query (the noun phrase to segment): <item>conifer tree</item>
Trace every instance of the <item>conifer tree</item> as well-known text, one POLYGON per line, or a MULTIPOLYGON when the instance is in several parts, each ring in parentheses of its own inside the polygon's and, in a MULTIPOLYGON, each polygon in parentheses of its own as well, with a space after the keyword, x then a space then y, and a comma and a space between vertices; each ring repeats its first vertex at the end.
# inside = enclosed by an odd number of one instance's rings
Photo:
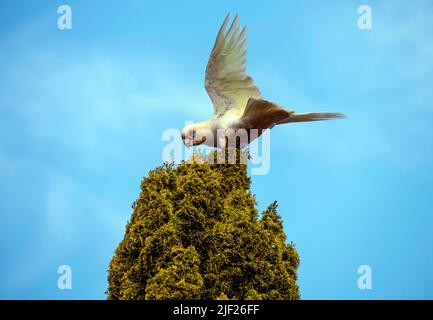
POLYGON ((281 217, 277 214, 277 202, 272 203, 259 217, 255 198, 250 189, 250 179, 247 175, 247 166, 238 161, 243 154, 237 153, 237 164, 215 164, 219 152, 215 151, 207 157, 195 152, 193 159, 178 165, 167 163, 151 171, 142 181, 140 195, 133 205, 133 213, 126 227, 125 235, 116 250, 109 267, 108 299, 299 299, 299 290, 296 283, 299 258, 293 243, 287 244, 281 217))

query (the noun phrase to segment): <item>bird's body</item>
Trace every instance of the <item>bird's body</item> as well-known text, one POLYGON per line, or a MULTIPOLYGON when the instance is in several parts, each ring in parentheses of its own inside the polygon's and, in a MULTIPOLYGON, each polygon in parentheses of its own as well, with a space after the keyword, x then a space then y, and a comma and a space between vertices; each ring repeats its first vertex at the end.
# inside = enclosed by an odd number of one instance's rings
POLYGON ((225 148, 229 146, 243 147, 262 134, 264 130, 270 129, 276 125, 293 122, 314 121, 341 118, 345 118, 342 113, 311 113, 297 114, 292 111, 283 108, 274 103, 264 100, 259 90, 254 84, 252 78, 246 74, 246 46, 247 42, 246 27, 240 28, 238 16, 235 17, 228 31, 225 32, 229 18, 227 14, 216 40, 206 70, 205 86, 214 106, 214 115, 208 120, 188 125, 182 131, 182 138, 186 146, 204 144, 212 147, 225 148))

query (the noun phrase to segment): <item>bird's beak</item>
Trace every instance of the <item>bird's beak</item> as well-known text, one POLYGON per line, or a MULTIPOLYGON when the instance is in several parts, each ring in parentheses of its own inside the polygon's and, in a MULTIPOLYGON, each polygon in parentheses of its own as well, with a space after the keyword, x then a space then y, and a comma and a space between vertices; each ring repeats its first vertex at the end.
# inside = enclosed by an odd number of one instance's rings
POLYGON ((187 138, 183 140, 184 143, 187 148, 189 148, 193 146, 193 144, 191 140, 187 138))
POLYGON ((182 133, 181 136, 182 139, 184 144, 187 148, 191 147, 192 144, 191 143, 189 137, 188 139, 184 133, 182 133))

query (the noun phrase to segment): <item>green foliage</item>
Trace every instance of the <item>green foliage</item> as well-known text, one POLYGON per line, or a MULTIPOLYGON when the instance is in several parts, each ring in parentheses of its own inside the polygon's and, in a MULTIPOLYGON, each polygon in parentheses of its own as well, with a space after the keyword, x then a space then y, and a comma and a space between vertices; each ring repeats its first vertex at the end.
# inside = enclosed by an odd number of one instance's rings
POLYGON ((218 155, 217 151, 207 157, 195 152, 193 159, 175 166, 167 163, 151 171, 141 184, 141 193, 133 205, 134 210, 131 219, 127 224, 124 238, 117 248, 110 264, 108 279, 108 299, 299 299, 299 291, 296 282, 296 273, 299 263, 299 258, 293 243, 287 244, 281 218, 278 214, 276 201, 272 204, 258 217, 255 198, 250 189, 250 179, 247 175, 247 166, 239 163, 239 157, 245 155, 237 153, 237 164, 215 164, 211 162, 218 155))
POLYGON ((192 245, 186 249, 182 247, 173 247, 172 250, 170 260, 166 268, 160 268, 156 274, 152 278, 148 280, 145 297, 147 299, 199 299, 203 286, 203 280, 199 271, 200 263, 200 257, 192 245))

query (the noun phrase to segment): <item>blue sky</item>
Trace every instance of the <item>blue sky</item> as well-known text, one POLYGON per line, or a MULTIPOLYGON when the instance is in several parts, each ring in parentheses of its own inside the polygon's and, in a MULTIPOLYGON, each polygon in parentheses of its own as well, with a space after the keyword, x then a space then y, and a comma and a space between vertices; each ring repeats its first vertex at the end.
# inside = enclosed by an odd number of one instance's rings
POLYGON ((271 168, 269 174, 252 178, 252 187, 261 210, 277 199, 288 239, 295 242, 300 254, 299 283, 303 299, 433 299, 433 93, 431 86, 433 79, 433 4, 429 1, 257 1, 67 1, 20 1, 0 3, 0 236, 0 298, 105 299, 106 270, 115 248, 121 239, 143 176, 161 162, 161 152, 166 143, 160 139, 165 128, 182 128, 186 120, 201 121, 212 114, 212 105, 203 87, 204 69, 218 29, 227 12, 238 13, 249 31, 248 70, 265 97, 295 111, 341 111, 350 117, 344 121, 295 124, 274 128, 271 133, 271 168), (71 5, 73 15, 73 29, 62 31, 57 28, 57 7, 63 4, 71 5), (370 291, 357 289, 357 266, 369 264, 373 272, 373 287, 370 291), (57 267, 70 264, 73 274, 73 289, 60 291, 57 287, 57 267), (360 4, 370 4, 373 14, 373 29, 359 31, 357 9, 360 4))

